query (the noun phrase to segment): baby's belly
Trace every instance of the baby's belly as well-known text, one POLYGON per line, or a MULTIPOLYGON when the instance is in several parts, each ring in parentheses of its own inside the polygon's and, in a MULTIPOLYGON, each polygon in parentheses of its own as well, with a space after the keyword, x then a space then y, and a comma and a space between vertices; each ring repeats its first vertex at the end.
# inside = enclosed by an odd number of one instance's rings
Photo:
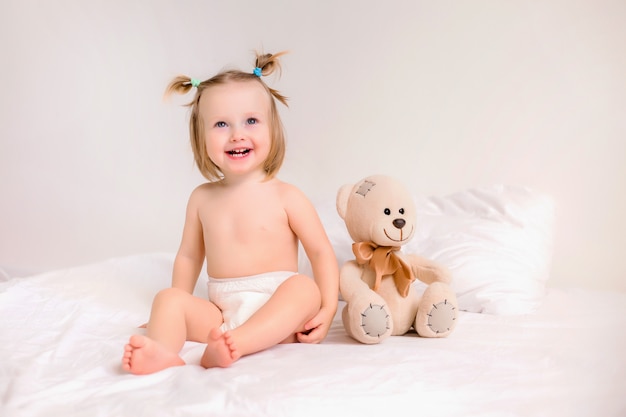
POLYGON ((295 249, 283 248, 278 248, 268 244, 257 247, 230 247, 230 250, 207 250, 206 256, 207 264, 207 274, 214 278, 229 278, 249 276, 267 272, 278 271, 292 271, 297 272, 298 267, 297 252, 297 246, 295 249))

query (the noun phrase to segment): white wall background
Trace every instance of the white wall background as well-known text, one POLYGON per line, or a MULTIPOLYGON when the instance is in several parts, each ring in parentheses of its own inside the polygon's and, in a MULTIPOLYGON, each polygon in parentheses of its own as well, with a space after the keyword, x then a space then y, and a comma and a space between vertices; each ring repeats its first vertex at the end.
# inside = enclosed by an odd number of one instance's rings
POLYGON ((305 2, 273 0, 258 1, 76 0, 2 0, 0 7, 0 200, 0 264, 17 269, 50 269, 143 252, 177 250, 188 193, 203 180, 195 171, 187 139, 187 111, 179 106, 184 100, 162 101, 163 89, 178 72, 199 78, 210 76, 226 66, 252 69, 253 49, 292 50, 284 61, 283 78, 269 83, 291 98, 289 109, 283 112, 289 140, 288 156, 281 177, 298 185, 314 199, 334 195, 339 186, 375 172, 397 176, 425 194, 446 194, 473 186, 500 183, 530 186, 553 195, 559 208, 552 285, 626 289, 626 3, 622 0, 330 1, 305 2))

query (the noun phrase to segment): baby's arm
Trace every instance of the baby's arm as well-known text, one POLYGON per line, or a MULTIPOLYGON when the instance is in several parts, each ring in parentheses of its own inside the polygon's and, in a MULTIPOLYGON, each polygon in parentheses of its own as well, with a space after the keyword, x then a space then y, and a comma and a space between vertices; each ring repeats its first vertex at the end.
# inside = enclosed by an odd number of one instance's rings
POLYGON ((339 274, 337 261, 334 251, 316 211, 312 204, 301 191, 295 189, 289 195, 287 211, 291 227, 301 243, 310 261, 312 267, 314 278, 320 290, 322 302, 320 312, 304 326, 311 332, 298 334, 299 341, 307 343, 319 343, 326 337, 337 309, 338 299, 338 284, 339 274))
POLYGON ((180 246, 175 258, 172 279, 172 286, 183 290, 192 294, 203 264, 205 253, 202 226, 199 216, 199 203, 202 193, 202 185, 193 191, 189 199, 187 207, 184 227, 180 246))

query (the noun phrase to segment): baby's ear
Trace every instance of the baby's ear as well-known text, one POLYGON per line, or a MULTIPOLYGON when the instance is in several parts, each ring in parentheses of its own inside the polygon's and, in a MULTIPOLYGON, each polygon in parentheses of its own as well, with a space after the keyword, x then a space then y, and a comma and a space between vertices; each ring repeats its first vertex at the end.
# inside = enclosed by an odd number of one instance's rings
POLYGON ((350 184, 347 184, 342 186, 339 190, 337 194, 336 205, 337 211, 340 217, 345 220, 345 217, 347 209, 349 197, 353 189, 354 185, 350 184))

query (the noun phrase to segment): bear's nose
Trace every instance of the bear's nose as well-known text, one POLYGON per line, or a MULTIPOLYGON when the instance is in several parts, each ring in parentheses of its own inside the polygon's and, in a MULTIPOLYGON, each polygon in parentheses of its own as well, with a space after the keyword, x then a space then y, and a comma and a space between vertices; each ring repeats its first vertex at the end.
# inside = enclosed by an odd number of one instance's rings
POLYGON ((396 228, 401 229, 405 226, 406 222, 404 219, 398 218, 394 220, 393 221, 392 223, 396 228))

